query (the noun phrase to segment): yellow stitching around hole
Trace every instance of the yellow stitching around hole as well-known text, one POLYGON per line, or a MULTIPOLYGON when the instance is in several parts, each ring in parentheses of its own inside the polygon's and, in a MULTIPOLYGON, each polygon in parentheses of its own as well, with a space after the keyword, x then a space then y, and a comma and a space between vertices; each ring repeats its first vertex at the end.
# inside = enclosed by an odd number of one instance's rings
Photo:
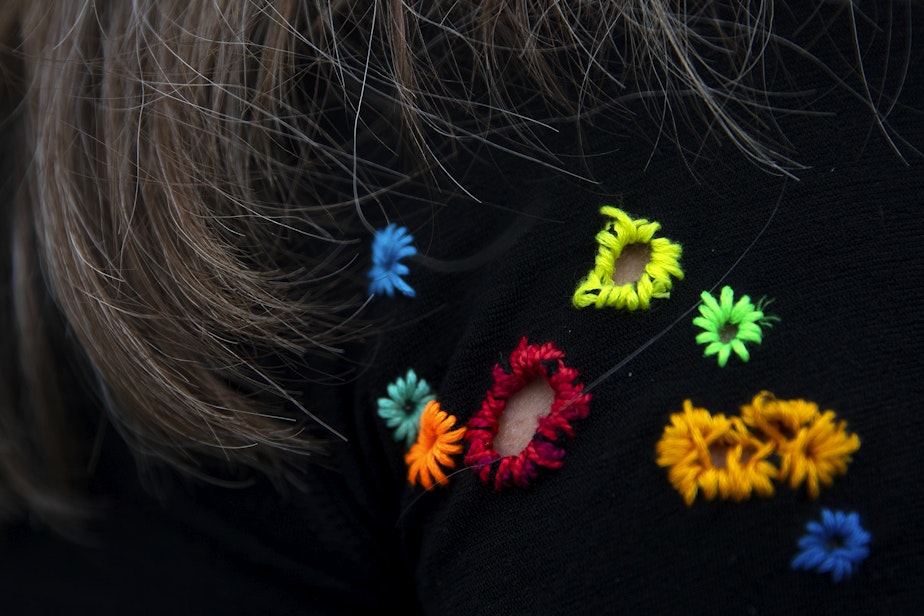
POLYGON ((673 284, 672 278, 683 279, 683 273, 678 262, 682 251, 681 246, 665 238, 656 238, 655 234, 660 228, 660 224, 643 219, 633 219, 620 209, 610 206, 603 206, 599 212, 609 219, 604 227, 596 236, 598 251, 593 268, 578 285, 573 297, 574 307, 581 308, 592 306, 597 308, 610 307, 627 310, 648 309, 652 298, 668 298, 673 284))

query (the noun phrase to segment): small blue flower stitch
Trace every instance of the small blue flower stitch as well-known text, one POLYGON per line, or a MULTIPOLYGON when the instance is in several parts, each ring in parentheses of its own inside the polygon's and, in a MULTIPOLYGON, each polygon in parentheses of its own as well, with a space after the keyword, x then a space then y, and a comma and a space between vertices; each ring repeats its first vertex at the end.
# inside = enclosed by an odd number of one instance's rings
POLYGON ((413 245, 413 238, 404 227, 399 227, 393 223, 376 232, 372 246, 372 266, 368 273, 370 281, 369 289, 370 293, 384 293, 390 297, 394 295, 396 290, 410 297, 414 297, 416 292, 402 279, 409 271, 406 265, 399 263, 401 259, 417 254, 417 250, 413 245))
POLYGON ((419 430, 420 416, 429 401, 435 400, 436 396, 432 394, 429 384, 424 379, 419 379, 414 371, 410 368, 405 376, 397 379, 387 387, 389 398, 378 398, 378 415, 385 420, 388 427, 394 429, 394 437, 396 441, 405 440, 407 448, 415 442, 419 430))
POLYGON ((797 542, 801 551, 793 560, 791 564, 793 569, 815 570, 820 573, 830 572, 834 583, 852 577, 856 569, 869 553, 868 545, 870 541, 870 536, 859 523, 859 514, 823 509, 821 523, 812 520, 806 526, 807 533, 797 542))

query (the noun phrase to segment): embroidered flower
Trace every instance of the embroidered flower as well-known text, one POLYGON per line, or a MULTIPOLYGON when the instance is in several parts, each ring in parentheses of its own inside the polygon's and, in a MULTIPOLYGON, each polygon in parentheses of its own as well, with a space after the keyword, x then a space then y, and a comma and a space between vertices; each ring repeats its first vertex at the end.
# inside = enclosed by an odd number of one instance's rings
POLYGON ((427 403, 435 399, 430 387, 426 381, 418 378, 415 372, 411 368, 404 377, 399 377, 387 387, 389 398, 378 398, 378 415, 385 420, 387 427, 394 429, 394 437, 397 442, 404 439, 408 448, 416 440, 420 421, 420 417, 427 403))
POLYGON ((830 573, 834 583, 852 577, 862 562, 869 555, 870 534, 861 526, 858 514, 823 509, 821 522, 811 521, 806 524, 807 533, 797 542, 800 551, 790 564, 793 569, 815 570, 820 573, 830 573))
POLYGON ((741 407, 741 418, 747 425, 772 439, 779 444, 783 444, 794 437, 799 429, 810 424, 818 417, 819 413, 817 404, 802 399, 786 400, 779 400, 771 392, 764 390, 755 395, 750 404, 741 407))
POLYGON ((724 367, 733 351, 742 361, 747 362, 751 356, 745 344, 750 343, 760 344, 763 336, 762 327, 768 327, 776 317, 766 315, 763 311, 764 304, 760 302, 755 306, 745 294, 735 303, 733 290, 726 285, 722 290, 718 301, 708 292, 704 291, 701 295, 702 303, 699 307, 700 316, 694 318, 692 323, 705 330, 696 337, 696 343, 707 345, 703 356, 717 355, 718 365, 724 367))
POLYGON ((690 506, 700 490, 709 501, 716 496, 738 500, 749 498, 752 492, 769 497, 774 491, 772 480, 787 480, 794 490, 805 483, 810 497, 817 498, 821 485, 829 486, 837 475, 845 473, 851 454, 859 448, 859 437, 846 431, 846 421, 836 422, 834 411, 819 412, 816 404, 803 400, 780 400, 767 390, 755 395, 750 405, 741 406, 741 417, 712 416, 706 409, 694 408, 689 400, 684 401, 684 412, 673 414, 656 447, 657 464, 669 468, 669 480, 690 506))
POLYGON ((541 471, 561 468, 565 454, 564 440, 574 436, 573 421, 586 417, 589 411, 590 394, 584 394, 577 370, 564 365, 564 353, 551 343, 529 345, 524 337, 511 354, 508 365, 496 364, 493 369, 494 383, 487 393, 480 410, 469 420, 466 440, 468 447, 465 457, 465 465, 472 467, 481 482, 493 485, 496 490, 511 486, 528 487, 539 475, 541 471), (516 455, 501 456, 494 447, 502 415, 510 398, 517 392, 538 379, 544 380, 555 394, 548 413, 539 418, 533 438, 523 450, 516 455))
POLYGON ((408 480, 412 486, 420 483, 424 488, 429 490, 437 483, 444 485, 449 484, 444 468, 450 469, 456 466, 452 456, 462 452, 462 438, 465 433, 465 427, 454 429, 456 418, 442 410, 436 400, 428 402, 420 417, 420 429, 417 439, 405 457, 405 461, 408 466, 408 480))
POLYGON ((656 447, 657 465, 668 468, 668 478, 673 486, 683 497, 688 506, 692 505, 698 492, 702 492, 706 500, 712 500, 717 496, 723 499, 745 500, 755 493, 761 496, 771 496, 774 492, 772 480, 777 477, 777 470, 767 459, 774 449, 774 444, 762 442, 753 436, 739 418, 726 418, 723 414, 712 415, 705 409, 693 407, 691 400, 685 400, 682 413, 671 414, 671 419, 656 447))
POLYGON ((655 233, 660 229, 660 224, 643 219, 633 220, 621 209, 604 205, 599 212, 610 218, 596 237, 598 249, 594 267, 579 284, 573 296, 573 305, 578 308, 592 306, 599 308, 606 306, 625 310, 648 309, 652 298, 669 298, 673 278, 683 279, 683 274, 679 264, 682 248, 664 238, 654 238, 655 233))
POLYGON ((804 482, 807 486, 808 495, 812 498, 817 498, 821 485, 830 486, 835 476, 846 473, 850 455, 858 449, 860 444, 857 436, 846 432, 846 421, 834 422, 835 412, 826 411, 808 426, 800 429, 793 439, 780 445, 778 451, 780 458, 780 471, 782 479, 788 476, 791 488, 797 488, 804 482))
POLYGON ((821 485, 830 486, 835 476, 846 473, 850 457, 860 446, 859 437, 846 431, 846 421, 835 422, 836 415, 831 409, 819 414, 817 404, 803 400, 778 400, 772 393, 764 391, 755 396, 751 404, 742 407, 742 417, 744 422, 763 433, 776 443, 776 452, 780 460, 780 478, 789 480, 790 486, 795 489, 805 483, 809 497, 817 499, 821 485))
POLYGON ((414 290, 404 281, 403 276, 407 275, 409 271, 406 265, 399 263, 401 259, 417 254, 417 250, 413 245, 413 239, 405 227, 399 227, 393 223, 385 228, 376 232, 372 246, 372 266, 367 275, 370 280, 369 293, 383 293, 391 297, 397 290, 410 297, 416 296, 414 290))

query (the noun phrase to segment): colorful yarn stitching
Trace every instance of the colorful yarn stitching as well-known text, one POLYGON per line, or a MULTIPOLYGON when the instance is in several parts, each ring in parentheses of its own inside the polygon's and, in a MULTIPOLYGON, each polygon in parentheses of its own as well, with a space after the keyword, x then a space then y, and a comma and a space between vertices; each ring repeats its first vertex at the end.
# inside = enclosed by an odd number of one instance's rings
POLYGON ((599 246, 594 267, 579 284, 573 296, 573 305, 578 308, 592 306, 597 308, 610 307, 629 310, 648 309, 652 298, 669 298, 673 278, 682 279, 684 275, 679 264, 682 248, 665 238, 654 238, 655 233, 661 228, 660 224, 643 219, 633 220, 623 210, 610 206, 603 206, 599 212, 609 218, 604 227, 595 237, 599 246), (614 281, 615 266, 625 250, 632 246, 641 246, 648 250, 648 261, 637 281, 618 284, 614 281))
POLYGON ((834 411, 819 412, 816 404, 802 400, 777 400, 771 392, 763 391, 756 395, 750 405, 741 406, 741 417, 726 418, 723 414, 712 415, 706 409, 694 408, 690 399, 683 402, 683 412, 673 414, 656 446, 657 464, 668 469, 668 479, 690 507, 700 491, 708 501, 717 497, 741 501, 753 495, 770 496, 774 494, 773 480, 788 481, 790 488, 797 489, 805 482, 809 498, 817 498, 821 485, 830 486, 835 476, 846 473, 851 454, 859 448, 859 437, 847 432, 845 421, 835 423, 834 411))
POLYGON ((775 491, 771 480, 777 477, 778 471, 767 459, 774 449, 773 443, 762 443, 752 436, 739 418, 727 418, 721 414, 713 416, 705 409, 693 407, 690 400, 684 400, 684 412, 671 415, 671 424, 665 428, 663 436, 656 446, 657 464, 669 468, 669 480, 688 506, 692 505, 698 492, 702 492, 707 500, 713 500, 717 495, 723 499, 745 500, 754 492, 762 496, 771 496, 775 491))
POLYGON ((749 296, 745 294, 735 303, 733 290, 726 285, 721 291, 718 302, 707 290, 701 294, 702 303, 699 307, 700 316, 694 318, 692 323, 705 330, 696 337, 697 344, 708 344, 703 353, 706 357, 716 355, 719 367, 724 367, 733 351, 745 363, 751 358, 746 343, 761 344, 763 335, 762 327, 769 327, 778 317, 766 315, 763 310, 767 303, 761 301, 756 305, 751 302, 749 296))
POLYGON ((461 442, 466 430, 464 427, 453 429, 457 422, 456 418, 442 410, 437 401, 429 401, 420 417, 420 429, 417 440, 405 456, 405 461, 408 467, 408 481, 413 487, 419 483, 426 489, 431 489, 435 484, 448 485, 448 478, 443 468, 452 469, 456 465, 453 456, 462 452, 463 447, 461 442))
POLYGON ((482 484, 493 484, 496 491, 509 486, 528 487, 539 475, 541 471, 561 468, 565 454, 564 440, 575 436, 571 422, 587 417, 591 395, 582 393, 583 385, 578 379, 578 371, 563 364, 565 355, 551 343, 529 345, 524 337, 509 357, 509 365, 496 364, 493 369, 494 383, 487 393, 480 410, 468 421, 468 431, 465 437, 468 447, 464 460, 466 465, 471 466, 482 484), (530 443, 517 455, 502 456, 493 448, 494 440, 498 433, 500 419, 511 396, 535 379, 544 379, 554 392, 554 400, 548 414, 538 419, 538 426, 530 443))
POLYGON ((406 446, 410 447, 417 437, 420 421, 420 416, 427 404, 435 398, 427 381, 418 378, 413 369, 409 369, 404 377, 400 377, 386 387, 389 397, 378 398, 378 415, 385 420, 387 427, 394 429, 394 437, 396 441, 405 440, 406 446))
POLYGON ((775 444, 780 463, 780 480, 788 480, 791 488, 797 489, 805 482, 809 498, 818 498, 821 485, 831 486, 835 476, 845 474, 852 454, 860 447, 859 437, 846 431, 846 421, 835 422, 836 414, 830 410, 819 412, 817 404, 803 400, 778 400, 771 392, 763 391, 755 396, 750 405, 742 406, 742 420, 753 429, 775 444))
POLYGON ((413 239, 405 227, 399 227, 393 223, 385 228, 376 232, 374 238, 372 246, 372 266, 367 275, 370 280, 369 292, 373 294, 382 293, 390 297, 397 291, 409 297, 415 297, 415 291, 404 281, 403 277, 409 273, 408 267, 400 262, 401 259, 415 255, 417 251, 413 244, 413 239))
POLYGON ((820 573, 830 573, 834 583, 851 578, 869 553, 870 534, 861 526, 858 514, 823 509, 821 522, 811 521, 806 524, 806 534, 798 540, 800 551, 791 563, 792 569, 814 570, 820 573))

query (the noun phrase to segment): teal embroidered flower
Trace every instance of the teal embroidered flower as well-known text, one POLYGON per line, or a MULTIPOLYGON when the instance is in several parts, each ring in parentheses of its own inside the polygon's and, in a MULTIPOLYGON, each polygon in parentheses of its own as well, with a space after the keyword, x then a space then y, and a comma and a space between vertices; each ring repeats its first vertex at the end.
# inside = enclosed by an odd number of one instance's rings
POLYGON ((750 359, 747 343, 761 344, 763 335, 762 327, 768 327, 779 318, 764 314, 765 301, 761 300, 755 305, 746 294, 735 303, 733 290, 726 285, 722 290, 718 301, 706 290, 701 295, 702 303, 699 307, 700 316, 694 318, 692 323, 705 330, 696 337, 696 343, 707 345, 704 351, 704 356, 717 355, 718 366, 724 367, 733 351, 744 363, 750 359))
POLYGON ((406 375, 398 378, 387 387, 388 397, 378 399, 378 415, 385 420, 387 427, 394 429, 394 437, 396 441, 404 440, 408 448, 415 442, 419 430, 420 416, 428 402, 436 399, 428 383, 424 379, 419 379, 413 369, 409 369, 406 375))

